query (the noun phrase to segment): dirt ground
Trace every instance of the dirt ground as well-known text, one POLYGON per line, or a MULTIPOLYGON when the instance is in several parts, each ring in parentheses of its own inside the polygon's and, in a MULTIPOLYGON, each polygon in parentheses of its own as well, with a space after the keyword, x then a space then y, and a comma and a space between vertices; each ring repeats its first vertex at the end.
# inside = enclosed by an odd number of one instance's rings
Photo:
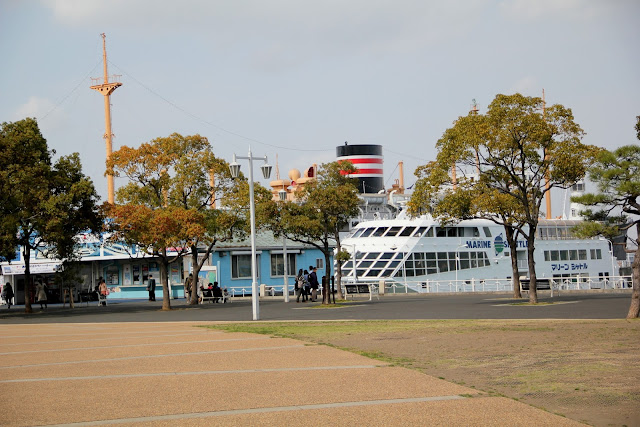
POLYGON ((290 324, 276 334, 336 346, 394 362, 399 365, 420 370, 430 375, 480 390, 491 395, 503 395, 594 426, 640 426, 640 322, 621 320, 535 320, 506 321, 485 320, 446 320, 442 321, 374 322, 307 324, 296 327, 290 324))
POLYGON ((614 321, 516 321, 506 326, 501 322, 470 321, 466 329, 443 322, 419 329, 378 333, 360 333, 329 341, 333 345, 369 351, 375 351, 432 375, 490 393, 498 393, 595 426, 640 426, 640 322, 614 321))

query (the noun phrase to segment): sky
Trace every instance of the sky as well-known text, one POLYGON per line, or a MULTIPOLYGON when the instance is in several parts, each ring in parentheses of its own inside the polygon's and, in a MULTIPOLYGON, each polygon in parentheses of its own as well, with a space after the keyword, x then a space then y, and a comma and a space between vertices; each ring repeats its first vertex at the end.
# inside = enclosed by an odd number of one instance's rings
MULTIPOLYGON (((101 32, 106 34, 108 72, 124 84, 110 96, 114 151, 124 145, 133 146, 175 133, 207 136, 216 155, 231 162, 233 154, 266 156, 285 178, 288 171, 335 160, 338 144, 378 144, 383 146, 385 183, 388 188, 399 178, 397 164, 403 160, 407 187, 415 183, 414 169, 435 158, 437 140, 459 116, 466 115, 475 99, 482 114, 497 94, 546 95, 547 105, 560 104, 572 109, 576 121, 587 132, 583 142, 611 149, 637 142, 634 126, 640 111, 639 1, 635 0, 438 1, 424 0, 270 0, 211 1, 207 0, 0 0, 0 123, 36 116, 42 133, 58 156, 79 152, 85 173, 92 178, 99 194, 106 201, 104 100, 101 94, 90 89, 92 77, 103 77, 101 32)), ((249 163, 240 160, 246 174, 249 163)), ((116 178, 116 188, 125 182, 116 178)))

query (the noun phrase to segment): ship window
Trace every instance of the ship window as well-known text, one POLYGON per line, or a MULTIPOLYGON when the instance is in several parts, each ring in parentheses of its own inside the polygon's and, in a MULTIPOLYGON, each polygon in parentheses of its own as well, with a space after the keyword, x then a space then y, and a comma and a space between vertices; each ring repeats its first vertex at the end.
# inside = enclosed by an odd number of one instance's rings
POLYGON ((449 269, 450 271, 454 271, 458 268, 457 267, 456 263, 457 264, 455 260, 449 260, 449 269))
POLYGON ((367 228, 361 235, 360 237, 367 237, 376 229, 374 228, 367 228))
POLYGON ((470 263, 468 259, 461 259, 460 261, 459 259, 460 269, 469 269, 470 267, 470 263))
POLYGON ((592 249, 590 250, 591 254, 591 259, 602 259, 601 249, 592 249))
POLYGON ((375 268, 380 269, 385 267, 388 261, 384 260, 385 261, 379 261, 374 264, 373 268, 375 268))
POLYGON ((391 268, 395 269, 400 263, 399 259, 394 261, 391 261, 388 266, 390 268, 391 268))
POLYGON ((437 269, 433 268, 427 268, 427 274, 437 274, 437 269))
POLYGON ((416 260, 424 260, 425 258, 425 254, 420 252, 419 253, 415 253, 413 254, 413 258, 416 260))
POLYGON ((365 275, 365 277, 377 277, 379 274, 381 270, 369 270, 365 275))
POLYGON ((372 235, 372 237, 381 237, 388 229, 385 227, 380 227, 375 230, 375 231, 372 235))
POLYGON ((426 263, 427 268, 434 268, 434 270, 437 266, 437 264, 435 260, 427 260, 426 263))
POLYGON ((382 276, 383 277, 391 277, 391 276, 393 273, 393 269, 387 269, 383 271, 382 276))
POLYGON ((392 237, 396 236, 401 229, 402 227, 395 226, 389 228, 387 234, 386 232, 385 237, 392 237))
POLYGON ((560 253, 560 260, 564 261, 568 260, 568 251, 566 250, 561 250, 560 253))
POLYGON ((549 239, 556 239, 556 229, 554 228, 548 228, 548 235, 549 239))
POLYGON ((555 250, 552 250, 551 253, 551 261, 558 261, 559 259, 559 251, 555 250))
POLYGON ((343 270, 349 268, 347 269, 351 269, 353 267, 352 262, 352 260, 347 260, 342 266, 342 268, 343 270))
POLYGON ((405 263, 405 267, 408 271, 408 269, 413 269, 414 265, 414 261, 412 259, 408 259, 405 263))
POLYGON ((434 253, 426 253, 425 256, 426 254, 426 259, 429 260, 435 260, 436 258, 436 254, 434 253))
POLYGON ((566 239, 567 237, 567 232, 566 228, 562 227, 561 227, 557 229, 558 234, 558 238, 561 239, 566 239))
POLYGON ((405 236, 410 236, 415 230, 416 227, 405 227, 405 228, 400 234, 400 236, 407 237, 405 236))
POLYGON ((471 261, 470 259, 470 264, 471 268, 477 268, 478 266, 478 264, 476 259, 472 259, 471 261))
POLYGON ((582 250, 578 250, 579 261, 580 260, 586 260, 587 258, 587 254, 586 249, 580 249, 582 250))
POLYGON ((427 230, 426 237, 434 237, 434 231, 433 227, 432 227, 427 230))
POLYGON ((358 264, 358 268, 367 268, 371 266, 373 262, 374 261, 368 261, 364 260, 366 261, 362 261, 358 264))
POLYGON ((446 229, 442 227, 437 227, 436 230, 436 236, 439 237, 446 237, 446 229))
POLYGON ((437 255, 438 260, 446 260, 448 257, 446 252, 438 252, 437 255))
MULTIPOLYGON (((458 231, 459 229, 455 227, 448 227, 447 230, 447 237, 458 237, 458 231)), ((462 229, 459 230, 462 231, 462 229)))
POLYGON ((387 260, 393 258, 393 256, 394 254, 390 252, 386 253, 383 253, 381 257, 379 258, 382 260, 387 260))
POLYGON ((422 237, 425 232, 427 228, 428 227, 419 227, 415 235, 415 237, 422 237))
POLYGON ((371 260, 372 259, 376 259, 379 255, 381 253, 374 252, 370 252, 372 253, 367 253, 363 258, 363 259, 367 259, 371 260))
POLYGON ((473 237, 479 237, 479 229, 476 227, 474 227, 473 230, 473 237))
POLYGON ((489 227, 483 227, 484 232, 486 237, 492 237, 492 235, 489 227))
POLYGON ((549 251, 544 251, 544 260, 546 261, 550 261, 550 255, 549 251))
POLYGON ((361 235, 362 233, 365 229, 360 228, 362 229, 357 229, 352 236, 354 238, 355 238, 361 235))
POLYGON ((406 276, 408 277, 412 277, 414 276, 414 272, 413 269, 406 269, 406 276))
POLYGON ((460 252, 459 254, 459 258, 462 259, 467 259, 468 261, 470 254, 469 256, 469 252, 460 252))
POLYGON ((448 270, 448 262, 446 259, 440 260, 439 258, 438 263, 438 267, 440 272, 447 272, 448 270))
POLYGON ((363 275, 366 271, 365 269, 357 269, 357 275, 358 277, 362 277, 363 275))

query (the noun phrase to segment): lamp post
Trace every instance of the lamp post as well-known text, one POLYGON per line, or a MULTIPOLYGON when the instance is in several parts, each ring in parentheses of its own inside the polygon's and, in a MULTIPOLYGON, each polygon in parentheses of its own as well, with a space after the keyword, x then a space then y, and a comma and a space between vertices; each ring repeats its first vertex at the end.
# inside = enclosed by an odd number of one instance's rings
POLYGON ((267 162, 267 157, 254 157, 249 147, 248 157, 233 155, 233 161, 229 166, 232 177, 237 178, 240 172, 240 166, 235 159, 244 159, 249 160, 249 184, 250 206, 251 245, 251 258, 252 280, 252 298, 253 320, 259 320, 259 301, 257 277, 255 230, 255 206, 254 193, 253 170, 253 160, 263 160, 265 163, 261 167, 262 172, 265 179, 270 177, 272 167, 267 162))
MULTIPOLYGON (((288 273, 288 263, 287 256, 286 239, 286 235, 283 234, 283 265, 284 271, 283 275, 284 277, 284 281, 283 292, 284 302, 288 303, 289 301, 288 273)), ((278 192, 279 200, 283 203, 285 203, 287 199, 287 193, 284 188, 278 192)))

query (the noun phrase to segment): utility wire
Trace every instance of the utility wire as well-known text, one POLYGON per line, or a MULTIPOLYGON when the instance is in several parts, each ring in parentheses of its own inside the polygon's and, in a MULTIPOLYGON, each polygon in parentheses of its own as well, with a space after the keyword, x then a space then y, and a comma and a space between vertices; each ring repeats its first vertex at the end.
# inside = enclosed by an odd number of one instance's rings
POLYGON ((117 65, 108 60, 109 63, 114 66, 136 83, 174 108, 192 118, 226 133, 249 141, 274 148, 293 151, 312 152, 322 152, 331 151, 334 149, 304 149, 280 146, 268 143, 230 131, 215 124, 186 110, 158 93, 141 82, 117 65))
POLYGON ((51 109, 41 117, 37 120, 44 120, 73 94, 81 85, 85 83, 87 79, 94 71, 100 64, 99 60, 94 67, 85 75, 73 89, 69 92, 51 109))

